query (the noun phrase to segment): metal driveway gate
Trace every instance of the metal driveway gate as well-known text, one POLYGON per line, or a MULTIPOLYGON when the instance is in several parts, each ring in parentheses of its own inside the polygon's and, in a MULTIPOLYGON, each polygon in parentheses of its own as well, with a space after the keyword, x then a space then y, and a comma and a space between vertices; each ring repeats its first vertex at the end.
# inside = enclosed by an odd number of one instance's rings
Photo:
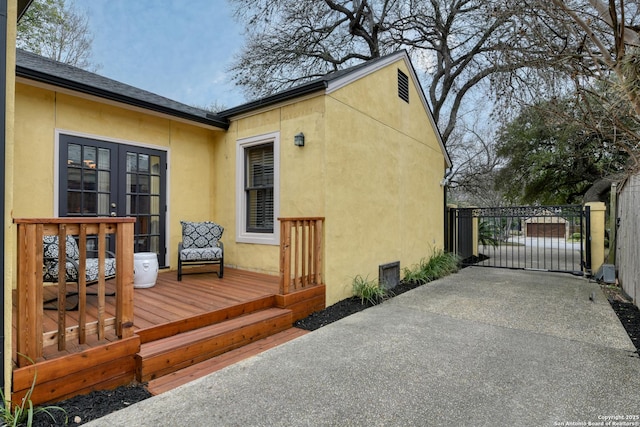
POLYGON ((519 269, 528 269, 559 272, 567 272, 580 275, 591 267, 584 260, 590 260, 588 240, 589 232, 589 208, 577 205, 565 206, 534 206, 471 208, 448 208, 447 217, 447 250, 458 254, 466 265, 473 265, 519 269))

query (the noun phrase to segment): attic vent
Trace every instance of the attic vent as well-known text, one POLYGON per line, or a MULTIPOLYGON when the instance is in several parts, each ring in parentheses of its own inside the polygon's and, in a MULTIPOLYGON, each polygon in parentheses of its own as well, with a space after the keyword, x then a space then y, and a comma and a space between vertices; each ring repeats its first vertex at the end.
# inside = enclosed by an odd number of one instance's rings
POLYGON ((408 76, 398 69, 398 94, 400 98, 409 103, 409 85, 408 76))

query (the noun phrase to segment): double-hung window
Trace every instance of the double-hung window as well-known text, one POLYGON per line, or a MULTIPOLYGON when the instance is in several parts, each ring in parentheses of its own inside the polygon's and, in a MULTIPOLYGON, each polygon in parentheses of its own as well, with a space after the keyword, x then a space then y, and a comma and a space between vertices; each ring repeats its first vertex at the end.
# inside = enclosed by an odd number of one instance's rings
POLYGON ((278 213, 279 164, 278 159, 279 137, 277 133, 239 140, 237 144, 237 169, 236 190, 237 204, 236 211, 237 231, 236 238, 238 242, 251 243, 279 244, 279 228, 276 222, 278 213))
POLYGON ((273 143, 272 143, 245 148, 245 176, 246 218, 246 228, 248 232, 261 233, 273 233, 274 223, 274 201, 273 196, 274 174, 274 162, 273 143))

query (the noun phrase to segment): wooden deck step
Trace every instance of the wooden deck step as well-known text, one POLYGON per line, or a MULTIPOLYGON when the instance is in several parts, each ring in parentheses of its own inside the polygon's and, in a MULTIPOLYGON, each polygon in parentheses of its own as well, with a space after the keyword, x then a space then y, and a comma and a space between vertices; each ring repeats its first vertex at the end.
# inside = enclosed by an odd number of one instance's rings
POLYGON ((142 344, 140 352, 136 355, 137 375, 138 381, 146 382, 246 345, 250 343, 290 328, 292 324, 292 311, 287 309, 270 308, 241 316, 219 323, 158 340, 142 344))
POLYGON ((153 380, 149 381, 147 388, 150 393, 154 395, 160 394, 217 371, 231 365, 256 355, 306 334, 308 331, 297 328, 291 328, 236 349, 199 363, 161 377, 153 380))

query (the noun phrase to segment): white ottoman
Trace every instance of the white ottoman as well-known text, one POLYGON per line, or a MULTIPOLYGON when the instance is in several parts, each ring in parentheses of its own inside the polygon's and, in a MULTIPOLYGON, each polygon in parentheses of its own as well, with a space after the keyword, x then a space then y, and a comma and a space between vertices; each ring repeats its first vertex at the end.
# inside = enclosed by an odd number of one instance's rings
POLYGON ((142 252, 134 254, 134 288, 146 288, 153 287, 156 283, 159 267, 157 254, 153 252, 142 252))

